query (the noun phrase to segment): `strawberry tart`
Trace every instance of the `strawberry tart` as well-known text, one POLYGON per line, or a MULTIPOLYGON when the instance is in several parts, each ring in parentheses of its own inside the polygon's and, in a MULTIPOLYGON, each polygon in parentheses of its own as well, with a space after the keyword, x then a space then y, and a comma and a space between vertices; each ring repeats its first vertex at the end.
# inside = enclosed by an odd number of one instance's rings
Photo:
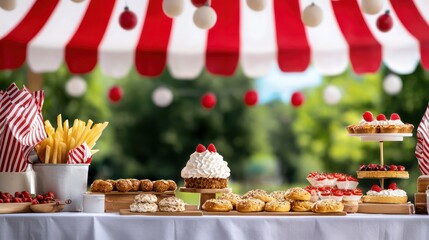
POLYGON ((351 176, 342 176, 342 177, 337 179, 336 185, 338 189, 354 189, 356 188, 358 184, 358 180, 355 178, 351 176))
POLYGON ((357 172, 357 177, 360 178, 397 178, 408 179, 410 174, 406 171, 404 166, 398 165, 398 166, 393 164, 391 165, 369 164, 368 165, 362 164, 357 172))
POLYGON ((337 179, 344 177, 346 175, 339 173, 326 173, 310 172, 307 177, 307 179, 312 186, 317 186, 315 187, 322 186, 330 186, 332 187, 336 185, 337 179))
POLYGON ((396 113, 392 113, 388 121, 384 114, 378 114, 375 119, 374 116, 370 111, 366 111, 362 116, 362 120, 358 124, 354 124, 347 126, 348 133, 355 134, 353 133, 362 134, 387 133, 412 133, 414 127, 412 124, 404 123, 401 120, 400 116, 396 113))
POLYGON ((394 203, 398 204, 402 203, 406 203, 408 199, 405 191, 401 189, 397 188, 396 183, 391 183, 388 188, 389 189, 381 189, 381 187, 377 185, 373 185, 370 191, 369 190, 365 196, 363 196, 363 202, 368 203, 394 203))
POLYGON ((181 177, 184 178, 185 186, 186 188, 209 189, 222 189, 227 187, 228 183, 228 179, 230 175, 230 169, 227 162, 223 160, 223 158, 217 151, 214 145, 210 144, 207 149, 201 144, 199 144, 196 149, 196 150, 190 157, 186 165, 181 172, 181 177))

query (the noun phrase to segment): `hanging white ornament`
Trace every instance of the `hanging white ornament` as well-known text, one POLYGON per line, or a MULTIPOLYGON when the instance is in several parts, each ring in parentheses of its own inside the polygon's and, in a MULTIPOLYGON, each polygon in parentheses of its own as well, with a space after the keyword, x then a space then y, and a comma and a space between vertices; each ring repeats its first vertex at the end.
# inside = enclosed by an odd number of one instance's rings
POLYGON ((16 7, 16 0, 0 0, 0 8, 1 8, 7 11, 11 11, 15 9, 16 7))
POLYGON ((73 97, 79 97, 85 94, 85 93, 87 89, 87 85, 85 80, 79 76, 74 76, 68 80, 66 84, 65 89, 67 94, 73 97))
POLYGON ((202 29, 208 29, 212 28, 215 24, 217 20, 217 15, 213 8, 209 6, 203 6, 198 8, 197 8, 193 16, 193 20, 196 26, 202 29))
POLYGON ((171 18, 174 18, 178 16, 183 12, 184 8, 184 0, 163 0, 163 5, 162 3, 163 10, 166 15, 171 18))
POLYGON ((312 4, 308 6, 303 10, 302 15, 302 20, 305 25, 311 27, 316 27, 322 22, 323 18, 323 12, 321 8, 317 5, 313 3, 312 4))
POLYGON ((267 4, 266 0, 246 0, 247 4, 249 7, 251 9, 255 11, 260 11, 264 10, 267 4))
POLYGON ((383 88, 387 94, 391 95, 395 95, 401 92, 403 84, 401 78, 398 76, 394 74, 390 74, 386 76, 383 82, 383 88))
POLYGON ((159 87, 153 92, 152 96, 152 100, 156 106, 161 107, 166 107, 170 105, 172 103, 173 99, 173 94, 171 90, 169 88, 165 87, 159 87))
POLYGON ((329 85, 324 89, 323 93, 323 97, 325 102, 330 105, 334 105, 340 102, 341 98, 342 98, 342 94, 339 88, 335 86, 331 85, 329 85))
POLYGON ((362 11, 367 14, 373 15, 379 13, 383 8, 383 0, 362 0, 361 5, 362 11))

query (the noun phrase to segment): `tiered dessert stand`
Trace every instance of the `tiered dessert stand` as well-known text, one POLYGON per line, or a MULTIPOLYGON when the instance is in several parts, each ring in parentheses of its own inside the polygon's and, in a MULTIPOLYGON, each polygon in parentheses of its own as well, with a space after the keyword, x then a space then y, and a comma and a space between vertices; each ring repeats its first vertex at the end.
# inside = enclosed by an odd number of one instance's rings
MULTIPOLYGON (((375 133, 373 134, 349 134, 349 136, 360 137, 361 141, 372 142, 379 142, 380 152, 380 165, 384 167, 384 141, 403 141, 403 137, 411 137, 413 133, 375 133)), ((368 213, 407 213, 409 214, 414 212, 414 208, 412 204, 409 203, 405 204, 379 204, 363 203, 359 205, 359 212, 368 213)), ((358 179, 379 179, 381 188, 384 189, 384 179, 408 179, 409 175, 407 171, 357 171, 358 179)))
POLYGON ((200 194, 199 207, 200 211, 202 208, 202 206, 207 200, 216 198, 216 193, 228 193, 232 192, 232 189, 230 188, 216 189, 204 189, 188 188, 182 187, 178 189, 181 192, 194 193, 198 193, 200 194))

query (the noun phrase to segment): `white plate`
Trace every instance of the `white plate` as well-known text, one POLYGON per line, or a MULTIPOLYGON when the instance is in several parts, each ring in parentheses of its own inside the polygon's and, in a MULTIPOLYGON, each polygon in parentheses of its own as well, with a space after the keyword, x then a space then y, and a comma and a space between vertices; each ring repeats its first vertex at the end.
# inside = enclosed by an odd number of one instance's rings
POLYGON ((410 133, 376 133, 374 134, 349 134, 349 136, 360 137, 362 141, 403 141, 403 138, 406 137, 410 137, 414 134, 410 133))

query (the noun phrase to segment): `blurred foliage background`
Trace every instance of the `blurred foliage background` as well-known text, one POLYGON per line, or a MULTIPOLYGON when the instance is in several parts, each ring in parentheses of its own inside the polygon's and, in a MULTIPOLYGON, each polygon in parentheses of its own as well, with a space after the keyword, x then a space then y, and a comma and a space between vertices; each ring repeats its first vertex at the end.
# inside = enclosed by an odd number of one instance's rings
MULTIPOLYGON (((307 186, 306 177, 310 171, 329 172, 342 172, 355 176, 360 164, 379 163, 379 145, 375 142, 361 142, 359 138, 349 137, 345 128, 349 124, 360 122, 363 111, 369 110, 376 114, 384 112, 388 118, 392 112, 397 112, 405 122, 415 124, 414 136, 401 142, 386 142, 384 146, 385 164, 404 165, 410 173, 410 180, 397 180, 398 186, 406 190, 411 198, 416 190, 416 180, 420 173, 414 153, 416 142, 415 132, 428 104, 429 73, 419 68, 413 74, 401 76, 403 83, 402 92, 394 96, 387 95, 382 89, 382 81, 389 72, 385 69, 374 75, 357 76, 350 72, 334 77, 324 77, 322 85, 302 90, 307 98, 303 106, 296 108, 287 103, 276 101, 254 107, 247 107, 241 99, 245 91, 254 87, 254 80, 245 77, 240 70, 231 78, 216 77, 204 72, 197 80, 185 81, 172 79, 167 70, 160 78, 144 79, 133 70, 125 79, 113 79, 103 76, 98 69, 82 77, 87 81, 88 89, 84 97, 74 98, 65 93, 65 82, 72 76, 64 66, 57 72, 44 74, 45 103, 43 110, 44 118, 54 122, 60 112, 64 119, 91 119, 95 122, 110 121, 109 126, 95 147, 102 150, 94 155, 90 170, 89 183, 98 178, 174 179, 181 185, 180 171, 199 142, 205 145, 213 142, 232 170, 231 182, 235 192, 243 192, 252 188, 261 187, 268 190, 279 189, 297 185, 307 186), (174 95, 173 103, 165 108, 156 107, 151 100, 152 91, 159 86, 166 86, 172 90, 174 95), (328 105, 323 100, 323 89, 330 84, 339 87, 342 91, 343 97, 340 103, 334 106, 328 105), (200 107, 200 96, 209 91, 217 94, 218 104, 212 111, 200 107), (123 99, 117 104, 110 103, 107 98, 107 90, 114 85, 120 85, 124 90, 123 99)), ((26 81, 26 67, 16 71, 0 72, 0 89, 5 89, 14 81, 21 87, 26 81)), ((360 180, 360 187, 365 191, 376 182, 372 180, 360 180)))

